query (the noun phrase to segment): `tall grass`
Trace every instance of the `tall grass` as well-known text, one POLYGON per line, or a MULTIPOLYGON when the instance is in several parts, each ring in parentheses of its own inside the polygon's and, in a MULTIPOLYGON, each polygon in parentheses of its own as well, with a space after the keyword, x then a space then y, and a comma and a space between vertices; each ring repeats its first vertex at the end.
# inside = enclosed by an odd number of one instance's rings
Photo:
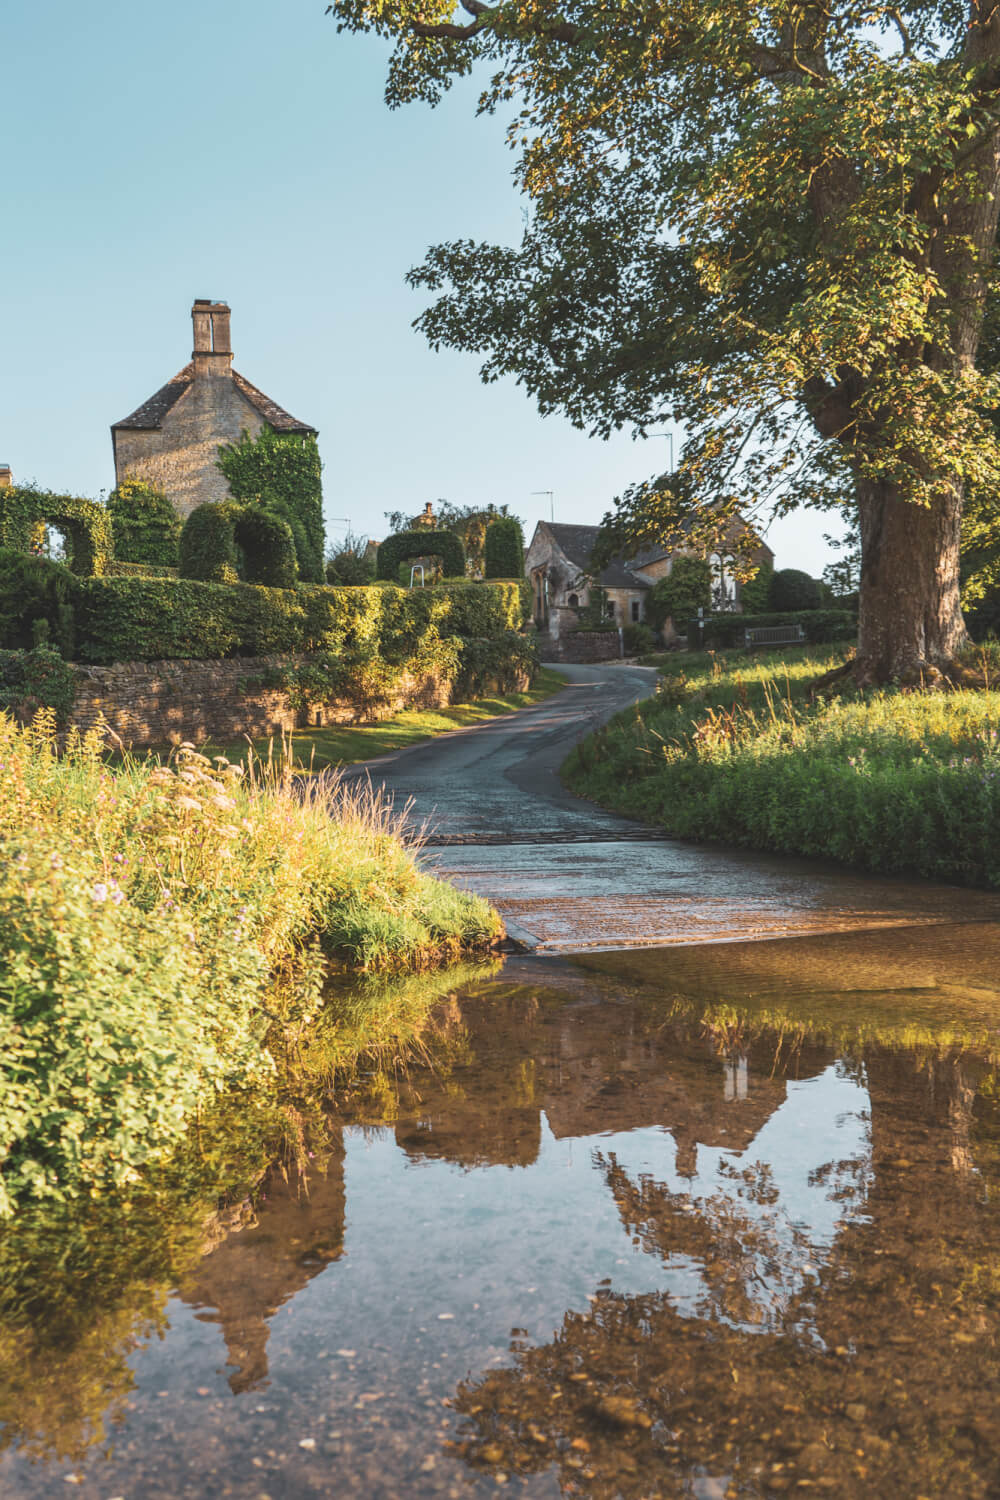
POLYGON ((678 836, 720 839, 761 849, 824 856, 873 870, 908 873, 991 887, 1000 886, 1000 692, 966 689, 945 693, 883 692, 812 701, 807 686, 837 661, 823 653, 807 652, 788 659, 681 659, 660 695, 614 721, 572 754, 563 771, 574 788, 610 807, 650 820, 678 836))
POLYGON ((31 1198, 56 1198, 134 1181, 143 1167, 173 1148, 191 1117, 219 1089, 259 1078, 275 1066, 266 1042, 272 1028, 302 1030, 319 1012, 330 958, 364 971, 416 966, 487 946, 500 934, 499 918, 482 899, 465 895, 423 873, 400 837, 399 816, 366 789, 347 790, 328 776, 304 785, 281 760, 235 767, 182 746, 169 766, 126 758, 113 769, 105 762, 100 734, 72 735, 59 753, 50 716, 43 714, 28 729, 0 716, 0 1135, 0 1217, 31 1198))

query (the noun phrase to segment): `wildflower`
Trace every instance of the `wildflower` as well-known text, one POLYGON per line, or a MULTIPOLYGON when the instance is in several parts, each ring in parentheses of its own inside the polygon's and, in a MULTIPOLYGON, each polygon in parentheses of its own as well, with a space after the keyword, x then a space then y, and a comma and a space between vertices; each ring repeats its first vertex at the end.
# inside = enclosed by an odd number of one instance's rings
POLYGON ((91 893, 93 901, 100 903, 104 903, 108 898, 109 894, 109 888, 104 882, 95 884, 91 893))

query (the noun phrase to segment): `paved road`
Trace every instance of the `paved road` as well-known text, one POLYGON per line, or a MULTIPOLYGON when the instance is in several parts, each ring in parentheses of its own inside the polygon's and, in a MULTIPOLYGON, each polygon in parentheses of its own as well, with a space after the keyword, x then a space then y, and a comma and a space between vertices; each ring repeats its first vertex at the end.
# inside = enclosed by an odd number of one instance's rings
POLYGON ((409 825, 426 830, 425 863, 461 886, 484 894, 499 908, 514 939, 531 949, 550 952, 763 938, 946 922, 980 922, 1000 919, 1000 897, 924 883, 859 877, 818 862, 774 857, 663 838, 650 829, 597 808, 569 793, 558 780, 558 767, 581 736, 653 691, 655 671, 613 664, 605 666, 559 666, 571 684, 553 699, 515 715, 387 756, 352 770, 389 791, 398 809, 410 802, 409 825))

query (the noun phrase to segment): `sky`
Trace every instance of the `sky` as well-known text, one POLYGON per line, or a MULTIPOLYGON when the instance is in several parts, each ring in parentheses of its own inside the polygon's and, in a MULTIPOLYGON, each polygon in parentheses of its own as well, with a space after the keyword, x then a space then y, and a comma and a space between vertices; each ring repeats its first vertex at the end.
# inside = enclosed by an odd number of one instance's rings
MULTIPOLYGON (((109 428, 152 394, 191 357, 191 301, 205 297, 230 303, 236 369, 320 435, 328 536, 385 534, 385 511, 417 512, 441 497, 455 504, 505 503, 532 528, 538 518, 596 524, 626 485, 665 469, 671 448, 666 438, 591 438, 557 415, 542 419, 527 393, 512 381, 483 385, 475 356, 431 350, 411 325, 424 303, 403 281, 430 244, 460 237, 517 243, 523 220, 501 118, 475 119, 476 86, 464 82, 435 110, 416 104, 392 113, 382 99, 388 48, 376 39, 338 34, 322 0, 176 0, 164 5, 107 0, 85 8, 68 0, 5 0, 0 17, 0 55, 4 57, 2 172, 3 357, 0 361, 0 462, 48 489, 97 496, 115 483, 109 428)), ((775 522, 768 535, 778 563, 819 574, 831 554, 822 539, 832 519, 805 513, 775 522)))

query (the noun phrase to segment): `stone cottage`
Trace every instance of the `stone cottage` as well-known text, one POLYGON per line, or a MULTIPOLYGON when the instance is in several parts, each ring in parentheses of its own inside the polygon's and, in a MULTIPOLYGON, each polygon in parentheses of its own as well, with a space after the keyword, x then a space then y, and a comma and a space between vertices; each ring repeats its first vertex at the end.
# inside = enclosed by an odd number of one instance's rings
POLYGON ((316 437, 317 430, 291 416, 232 367, 229 305, 198 298, 192 306, 193 350, 191 361, 134 412, 111 428, 117 483, 129 478, 145 480, 163 490, 184 518, 200 504, 228 498, 228 482, 216 466, 219 445, 237 442, 245 430, 255 437, 266 424, 277 432, 316 437))
MULTIPOLYGON (((589 561, 600 530, 597 526, 571 525, 539 521, 525 556, 525 573, 533 588, 533 614, 537 627, 557 640, 578 625, 579 611, 589 603, 593 586, 604 590, 606 617, 621 626, 645 621, 645 597, 656 582, 670 574, 675 557, 691 551, 678 541, 648 548, 629 560, 615 559, 595 577, 589 561)), ((728 573, 725 559, 714 553, 710 559, 713 573, 714 608, 740 610, 740 584, 728 573)), ((773 553, 762 540, 754 560, 759 565, 773 565, 773 553)), ((664 633, 668 639, 675 633, 669 621, 664 633)))

